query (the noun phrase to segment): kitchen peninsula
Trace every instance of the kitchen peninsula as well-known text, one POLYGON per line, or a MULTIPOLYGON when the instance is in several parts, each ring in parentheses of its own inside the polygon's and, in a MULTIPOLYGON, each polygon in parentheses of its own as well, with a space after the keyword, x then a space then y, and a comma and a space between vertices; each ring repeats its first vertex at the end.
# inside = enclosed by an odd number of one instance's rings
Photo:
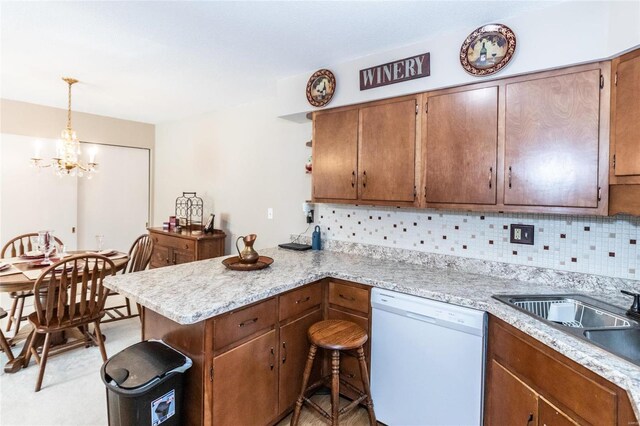
POLYGON ((393 250, 396 260, 389 260, 390 249, 360 245, 344 246, 342 250, 361 254, 334 251, 292 252, 280 249, 268 249, 260 252, 275 259, 273 265, 265 270, 247 273, 227 270, 218 258, 106 279, 105 286, 144 306, 143 339, 161 338, 189 355, 195 366, 188 372, 185 399, 188 424, 239 424, 248 419, 263 419, 265 424, 275 424, 291 410, 298 388, 307 348, 306 330, 310 324, 323 318, 350 318, 370 329, 368 298, 372 286, 486 311, 490 314, 489 350, 492 336, 505 330, 539 358, 551 359, 556 367, 579 376, 577 383, 586 383, 599 391, 605 388, 606 401, 591 398, 589 387, 580 388, 582 393, 570 401, 532 385, 539 394, 540 407, 549 401, 575 418, 621 424, 634 421, 640 415, 640 367, 549 326, 492 298, 493 294, 514 294, 583 293, 618 306, 625 306, 629 302, 618 291, 638 284, 634 281, 526 267, 515 268, 506 264, 408 251, 393 250))

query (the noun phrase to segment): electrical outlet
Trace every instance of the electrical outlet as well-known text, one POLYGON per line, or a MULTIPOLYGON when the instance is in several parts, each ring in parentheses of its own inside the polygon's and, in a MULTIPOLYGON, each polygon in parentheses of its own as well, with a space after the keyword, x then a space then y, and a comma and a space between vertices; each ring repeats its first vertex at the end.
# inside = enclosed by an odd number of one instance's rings
POLYGON ((510 242, 512 243, 519 244, 534 245, 534 225, 510 224, 510 242))
POLYGON ((268 208, 267 211, 267 218, 269 219, 273 219, 273 208, 268 208))
POLYGON ((314 210, 312 209, 308 211, 306 215, 306 221, 309 225, 310 224, 314 222, 314 210))

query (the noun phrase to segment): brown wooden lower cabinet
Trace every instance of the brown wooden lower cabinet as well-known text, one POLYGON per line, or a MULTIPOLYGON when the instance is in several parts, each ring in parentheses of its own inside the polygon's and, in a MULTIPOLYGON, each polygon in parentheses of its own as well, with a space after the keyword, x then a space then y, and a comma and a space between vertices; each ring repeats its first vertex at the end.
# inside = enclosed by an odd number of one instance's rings
MULTIPOLYGON (((323 316, 321 309, 317 309, 312 312, 280 328, 280 355, 279 360, 280 364, 279 385, 278 393, 279 397, 278 409, 282 413, 292 408, 300 392, 303 374, 309 347, 307 332, 310 326, 322 320, 323 316)), ((316 363, 314 372, 311 377, 310 383, 318 380, 321 372, 320 363, 316 363)))
POLYGON ((485 425, 503 426, 501 425, 558 426, 579 424, 604 425, 622 425, 637 424, 633 411, 625 391, 615 385, 495 317, 489 315, 489 326, 485 406, 485 425))
MULTIPOLYGON (((335 314, 328 314, 328 280, 323 280, 207 320, 193 325, 180 325, 146 308, 143 318, 143 339, 159 338, 191 357, 194 363, 187 376, 184 404, 188 425, 242 426, 275 424, 292 410, 302 385, 302 378, 309 347, 307 333, 310 325, 329 317, 338 317, 354 320, 369 328, 368 313, 332 309, 335 314)), ((357 307, 369 306, 369 292, 360 290, 367 287, 340 281, 343 295, 355 289, 357 307)), ((311 382, 319 379, 322 372, 322 358, 320 354, 315 364, 311 382)), ((342 367, 346 375, 353 375, 356 370, 351 359, 347 357, 342 367)), ((355 375, 350 380, 356 381, 360 377, 355 375)))
POLYGON ((276 416, 278 407, 278 363, 276 358, 277 346, 276 331, 272 330, 214 358, 213 363, 214 368, 213 379, 213 416, 215 424, 255 426, 263 425, 265 419, 271 419, 276 416))
MULTIPOLYGON (((291 411, 299 391, 308 350, 307 330, 315 322, 330 318, 351 320, 370 330, 370 287, 339 280, 326 279, 192 325, 181 325, 145 308, 143 319, 143 339, 160 338, 193 359, 193 367, 187 371, 183 405, 186 425, 228 426, 274 425, 291 411)), ((489 321, 484 425, 489 426, 520 425, 536 426, 593 425, 629 425, 637 422, 625 391, 490 314, 489 321)), ((341 370, 353 386, 361 386, 356 359, 345 353, 341 357, 341 370)), ((327 373, 327 364, 319 355, 313 379, 318 378, 322 369, 327 373)), ((369 363, 370 346, 368 342, 365 349, 369 363)))

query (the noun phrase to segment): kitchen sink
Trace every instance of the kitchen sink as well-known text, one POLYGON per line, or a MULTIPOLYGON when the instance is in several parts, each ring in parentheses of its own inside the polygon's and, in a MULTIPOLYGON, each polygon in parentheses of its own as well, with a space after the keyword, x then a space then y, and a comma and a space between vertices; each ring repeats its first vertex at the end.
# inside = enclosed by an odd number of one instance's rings
POLYGON ((640 328, 628 328, 624 329, 610 329, 584 330, 584 336, 590 341, 605 349, 631 361, 632 362, 640 365, 640 328))
POLYGON ((626 310, 582 294, 560 294, 558 295, 493 295, 494 298, 552 326, 602 348, 640 366, 640 323, 626 315, 626 310))
POLYGON ((569 296, 522 296, 510 297, 507 302, 529 313, 551 322, 555 322, 569 327, 582 328, 596 328, 627 327, 631 326, 631 322, 623 315, 617 315, 609 310, 617 307, 601 307, 604 302, 585 296, 577 295, 569 296))

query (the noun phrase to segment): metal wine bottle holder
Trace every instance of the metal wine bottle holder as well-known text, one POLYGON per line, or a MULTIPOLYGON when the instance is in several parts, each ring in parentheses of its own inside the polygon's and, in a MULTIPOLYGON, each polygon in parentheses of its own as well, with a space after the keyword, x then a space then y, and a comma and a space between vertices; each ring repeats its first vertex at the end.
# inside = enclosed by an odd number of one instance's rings
POLYGON ((176 199, 175 208, 175 215, 181 225, 185 226, 189 230, 203 230, 203 198, 197 197, 196 192, 183 192, 182 196, 176 199))

